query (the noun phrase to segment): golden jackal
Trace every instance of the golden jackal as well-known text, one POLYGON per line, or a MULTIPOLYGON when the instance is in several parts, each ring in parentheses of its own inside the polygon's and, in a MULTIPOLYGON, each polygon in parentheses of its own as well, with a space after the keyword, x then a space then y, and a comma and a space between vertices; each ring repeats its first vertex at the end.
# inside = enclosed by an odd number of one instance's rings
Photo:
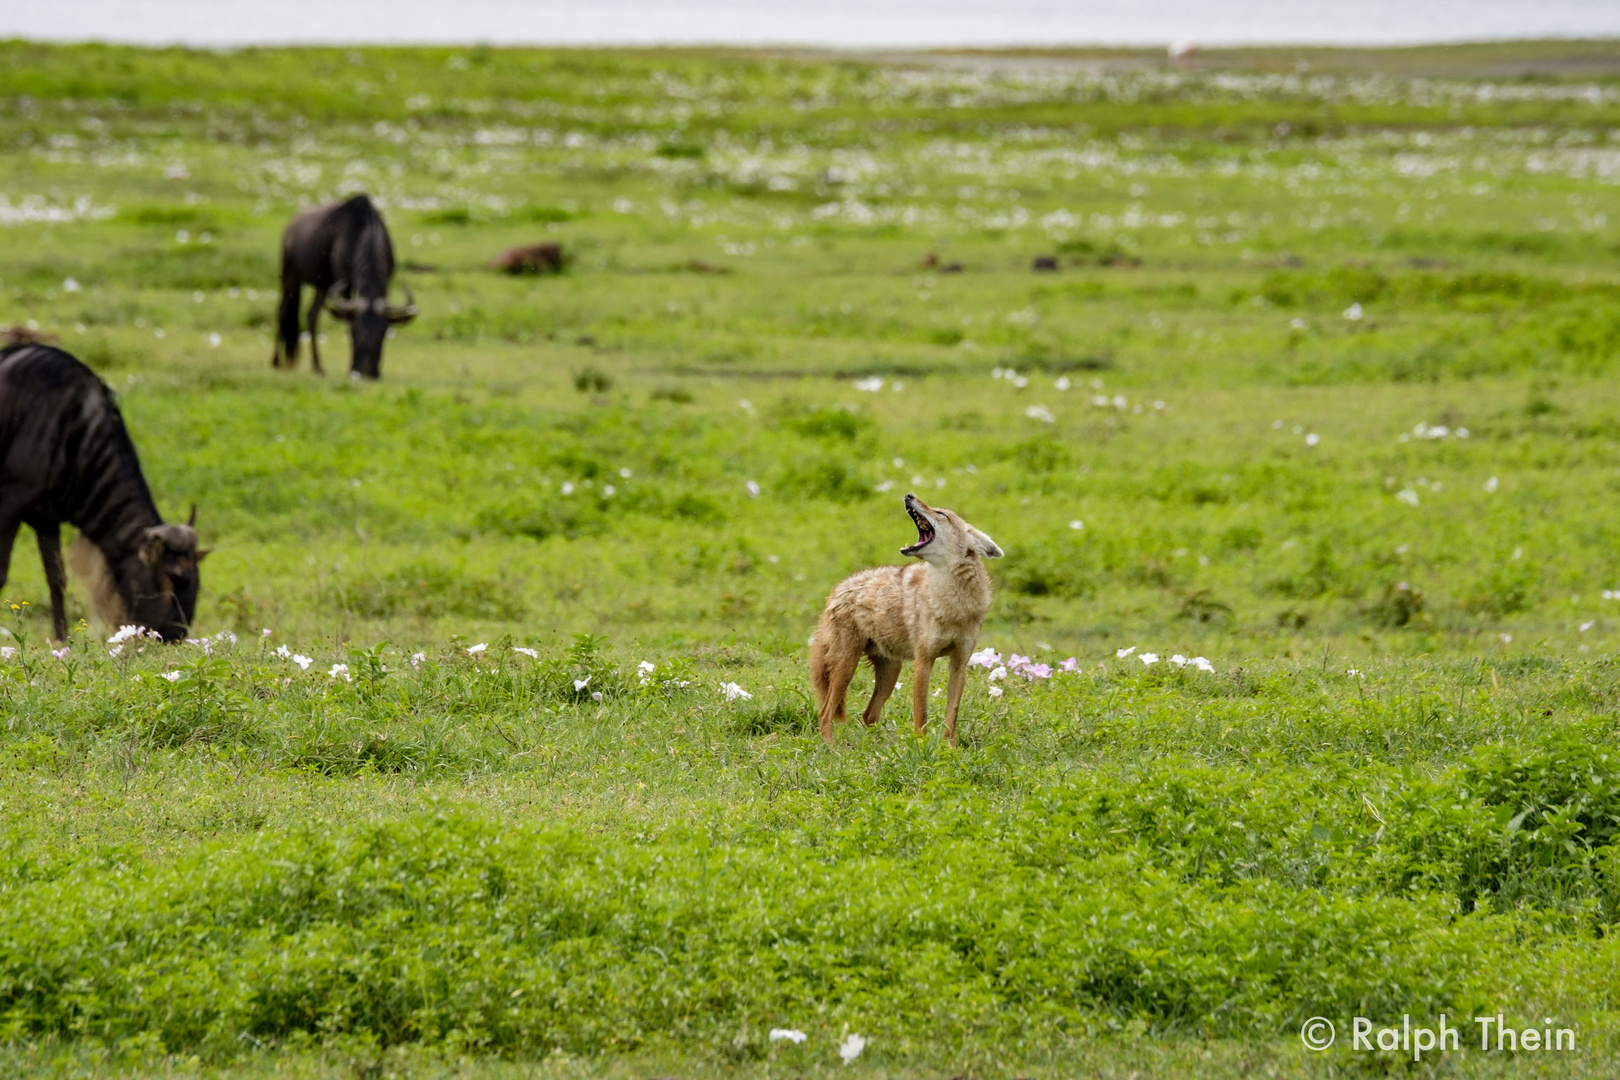
POLYGON ((990 581, 982 560, 1004 555, 992 539, 950 510, 933 508, 909 493, 904 503, 919 532, 917 541, 900 552, 923 560, 922 565, 876 567, 856 572, 833 589, 814 635, 810 661, 812 680, 818 703, 821 735, 831 745, 834 720, 846 720, 846 693, 863 654, 872 662, 875 678, 874 690, 862 716, 867 725, 875 724, 896 683, 903 661, 911 659, 915 666, 912 693, 915 728, 921 734, 926 727, 930 671, 936 658, 951 657, 946 713, 946 739, 955 746, 957 716, 968 664, 991 600, 990 581))

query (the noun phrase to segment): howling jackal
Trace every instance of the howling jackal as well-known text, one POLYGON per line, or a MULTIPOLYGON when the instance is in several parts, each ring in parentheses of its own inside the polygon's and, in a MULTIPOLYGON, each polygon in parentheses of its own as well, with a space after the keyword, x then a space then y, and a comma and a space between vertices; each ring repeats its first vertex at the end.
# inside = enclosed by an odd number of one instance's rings
POLYGON ((904 503, 919 532, 917 542, 901 549, 901 554, 921 558, 922 565, 876 567, 856 572, 833 589, 814 635, 810 663, 812 680, 818 703, 821 735, 831 745, 834 721, 846 720, 846 693, 863 654, 873 663, 875 686, 862 716, 868 726, 875 724, 896 683, 903 661, 912 660, 915 666, 912 693, 915 728, 920 735, 926 728, 930 671, 936 658, 951 657, 946 714, 946 739, 955 746, 957 716, 968 664, 991 600, 990 581, 982 560, 1004 555, 992 539, 952 511, 933 508, 909 493, 904 503))

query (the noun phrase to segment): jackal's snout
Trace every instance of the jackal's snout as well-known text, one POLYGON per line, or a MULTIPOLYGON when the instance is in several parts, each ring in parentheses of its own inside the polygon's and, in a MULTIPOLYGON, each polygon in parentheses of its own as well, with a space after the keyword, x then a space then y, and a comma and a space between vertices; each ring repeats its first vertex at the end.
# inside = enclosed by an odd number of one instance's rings
POLYGON ((905 498, 905 508, 919 531, 916 543, 899 549, 901 554, 909 556, 916 555, 936 538, 937 529, 934 519, 934 511, 913 494, 908 493, 905 498))

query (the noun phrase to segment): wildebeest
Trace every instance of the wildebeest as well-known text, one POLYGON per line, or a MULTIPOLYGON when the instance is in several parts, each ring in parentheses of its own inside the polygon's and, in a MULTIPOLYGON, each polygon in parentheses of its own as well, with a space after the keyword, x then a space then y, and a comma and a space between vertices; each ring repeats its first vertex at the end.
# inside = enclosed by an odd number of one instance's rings
POLYGON ((120 412, 106 383, 66 351, 46 345, 24 344, 0 349, 0 589, 4 586, 16 534, 23 523, 35 530, 50 593, 55 638, 65 639, 67 631, 64 597, 66 580, 60 544, 60 524, 71 523, 80 531, 73 551, 75 570, 86 577, 100 616, 112 625, 138 624, 171 641, 186 637, 194 614, 200 581, 198 565, 206 553, 198 550, 194 516, 185 524, 165 524, 157 511, 120 412))
POLYGON ((538 244, 511 248, 491 261, 491 267, 515 275, 548 273, 557 273, 563 269, 565 258, 560 244, 556 242, 546 242, 538 244))
POLYGON ((295 365, 299 339, 299 307, 303 285, 313 286, 315 294, 306 317, 313 370, 321 374, 316 323, 323 306, 350 325, 352 347, 351 376, 378 379, 383 341, 390 326, 408 322, 417 315, 414 299, 407 287, 407 304, 401 308, 387 303, 387 290, 395 268, 391 241, 381 216, 366 195, 360 194, 342 202, 306 209, 295 216, 284 232, 282 255, 282 293, 278 314, 277 339, 272 358, 273 367, 295 365))

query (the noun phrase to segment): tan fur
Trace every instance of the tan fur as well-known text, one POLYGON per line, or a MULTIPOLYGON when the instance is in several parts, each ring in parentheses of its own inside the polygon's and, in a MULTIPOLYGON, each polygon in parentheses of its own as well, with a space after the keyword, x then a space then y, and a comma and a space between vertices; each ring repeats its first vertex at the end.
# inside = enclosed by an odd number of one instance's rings
POLYGON ((926 728, 930 672, 936 658, 951 657, 946 709, 946 738, 953 747, 968 658, 973 651, 991 600, 990 582, 983 560, 1004 554, 990 538, 949 510, 931 508, 911 494, 906 496, 908 509, 920 515, 934 530, 934 538, 915 553, 922 564, 869 568, 850 576, 833 589, 814 635, 811 654, 812 683, 817 697, 822 738, 832 745, 834 721, 846 720, 846 693, 863 655, 873 664, 875 685, 862 717, 869 726, 876 723, 906 660, 914 662, 912 696, 915 729, 920 735, 926 728))
POLYGON ((123 602, 114 585, 111 573, 101 549, 81 533, 70 547, 67 561, 72 574, 85 585, 90 594, 91 606, 97 617, 105 626, 116 628, 128 622, 123 602))

